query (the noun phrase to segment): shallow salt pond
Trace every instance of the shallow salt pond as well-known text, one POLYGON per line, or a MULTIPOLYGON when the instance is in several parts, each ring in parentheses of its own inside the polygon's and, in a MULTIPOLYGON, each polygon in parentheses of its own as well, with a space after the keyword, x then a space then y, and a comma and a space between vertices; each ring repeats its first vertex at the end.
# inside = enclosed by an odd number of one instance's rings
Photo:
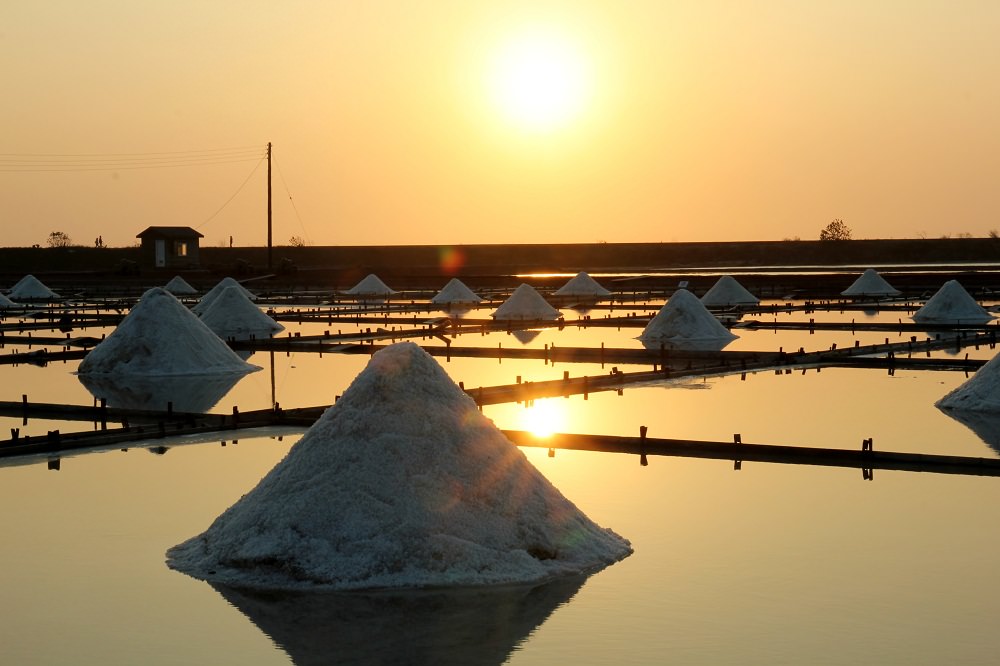
MULTIPOLYGON (((1000 478, 878 471, 870 482, 856 469, 749 463, 650 456, 648 467, 631 455, 523 448, 533 463, 592 519, 632 540, 634 555, 589 577, 535 590, 454 591, 404 597, 256 597, 213 588, 164 566, 165 549, 200 532, 280 460, 298 434, 226 433, 199 443, 155 440, 149 446, 63 457, 56 472, 42 460, 0 460, 0 586, 5 595, 0 633, 1 661, 20 664, 392 663, 631 664, 887 664, 994 663, 1000 643, 993 626, 1000 607, 1000 574, 995 565, 1000 478)), ((823 368, 674 381, 608 392, 484 408, 500 427, 634 436, 644 424, 652 437, 730 441, 739 432, 744 442, 857 449, 866 437, 880 450, 994 458, 998 455, 971 430, 933 407, 933 402, 966 379, 963 372, 823 368)), ((273 398, 286 407, 330 404, 368 362, 365 355, 257 353, 249 359, 263 370, 245 376, 217 401, 214 412, 265 408, 273 398)), ((93 404, 70 362, 45 366, 0 366, 1 400, 93 404)), ((453 378, 471 387, 605 372, 601 365, 452 357, 439 360, 453 378)), ((742 349, 817 349, 855 344, 851 331, 739 331, 742 349)), ((640 329, 543 329, 530 345, 634 347, 640 329)), ((7 418, 2 425, 34 433, 93 429, 93 424, 7 418)), ((509 347, 523 344, 504 332, 459 336, 453 344, 509 347)), ((997 351, 983 347, 959 352, 986 359, 997 351)), ((878 342, 896 333, 857 333, 878 342)))

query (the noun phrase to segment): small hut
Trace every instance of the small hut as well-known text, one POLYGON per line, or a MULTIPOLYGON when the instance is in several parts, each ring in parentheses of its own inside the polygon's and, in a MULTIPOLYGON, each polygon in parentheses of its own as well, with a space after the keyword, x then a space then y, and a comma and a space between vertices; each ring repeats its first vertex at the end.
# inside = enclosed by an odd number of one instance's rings
POLYGON ((204 235, 189 227, 151 226, 136 235, 141 241, 141 263, 146 266, 160 268, 182 268, 197 267, 199 263, 199 242, 204 235))

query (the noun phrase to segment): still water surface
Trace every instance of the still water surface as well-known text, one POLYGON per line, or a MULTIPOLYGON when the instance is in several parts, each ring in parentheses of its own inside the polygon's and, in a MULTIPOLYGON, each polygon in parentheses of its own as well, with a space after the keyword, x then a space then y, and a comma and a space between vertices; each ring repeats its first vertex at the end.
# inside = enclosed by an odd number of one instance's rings
MULTIPOLYGON (((48 470, 45 460, 0 466, 0 587, 4 592, 0 630, 0 660, 14 664, 289 664, 335 663, 688 664, 995 664, 1000 642, 993 627, 1000 612, 1000 573, 995 565, 1000 479, 876 471, 874 481, 863 480, 861 470, 747 463, 651 457, 647 467, 628 455, 524 449, 534 464, 591 518, 631 539, 636 554, 592 576, 537 590, 450 593, 420 598, 257 598, 209 586, 165 567, 165 549, 201 531, 279 461, 299 435, 240 435, 239 442, 172 443, 162 455, 139 448, 63 458, 59 471, 48 470)), ((525 429, 548 419, 556 431, 634 435, 645 424, 651 436, 729 441, 739 432, 745 442, 857 448, 870 436, 878 449, 983 457, 998 455, 971 430, 933 408, 933 402, 964 380, 962 372, 883 371, 827 368, 670 382, 612 392, 536 401, 535 406, 497 405, 484 410, 502 428, 525 429)), ((264 368, 240 380, 216 405, 216 411, 267 407, 273 395, 284 407, 330 404, 365 365, 365 356, 257 353, 249 361, 264 368)), ((608 372, 598 365, 555 365, 537 361, 455 358, 441 362, 455 380, 473 386, 547 379, 608 372)), ((90 404, 93 399, 67 365, 0 367, 1 400, 19 400, 22 392, 39 401, 90 404)), ((746 349, 852 346, 853 333, 745 331, 737 342, 746 349)), ((638 330, 544 329, 530 344, 635 346, 638 330)), ((3 419, 3 428, 80 430, 93 425, 3 419)), ((508 334, 476 336, 484 347, 520 345, 508 334)), ((995 350, 963 350, 987 359, 995 350)))

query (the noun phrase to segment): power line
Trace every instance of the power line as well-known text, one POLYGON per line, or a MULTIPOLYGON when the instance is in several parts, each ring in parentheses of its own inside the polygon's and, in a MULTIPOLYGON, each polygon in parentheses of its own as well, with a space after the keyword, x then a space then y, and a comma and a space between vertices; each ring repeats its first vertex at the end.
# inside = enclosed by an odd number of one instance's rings
POLYGON ((0 172, 76 171, 96 171, 171 168, 235 163, 259 160, 264 155, 260 147, 243 147, 241 148, 209 149, 185 151, 134 153, 83 154, 34 154, 0 153, 0 172))
POLYGON ((231 196, 211 215, 194 229, 200 229, 218 215, 223 209, 227 207, 232 200, 239 194, 259 168, 264 159, 262 156, 258 161, 251 172, 231 196))
POLYGON ((312 241, 306 229, 293 198, 290 193, 286 180, 285 180, 279 164, 275 161, 275 165, 284 188, 303 233, 305 235, 307 243, 312 244, 312 241))

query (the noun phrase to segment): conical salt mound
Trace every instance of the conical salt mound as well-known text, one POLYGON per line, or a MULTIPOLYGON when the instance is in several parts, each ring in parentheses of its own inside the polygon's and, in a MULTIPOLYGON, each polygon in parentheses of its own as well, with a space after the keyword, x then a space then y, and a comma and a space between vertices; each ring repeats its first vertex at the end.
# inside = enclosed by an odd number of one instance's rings
POLYGON ((432 303, 441 305, 452 304, 459 304, 480 303, 483 299, 474 292, 460 280, 456 278, 452 278, 431 300, 432 303))
POLYGON ((344 293, 348 295, 361 296, 378 296, 382 297, 391 295, 396 293, 374 274, 370 274, 344 293))
POLYGON ((173 278, 165 285, 165 289, 175 295, 192 295, 197 293, 197 290, 193 287, 182 277, 178 275, 173 278))
POLYGON ((206 532, 168 550, 168 565, 199 579, 246 588, 371 589, 528 583, 600 568, 631 554, 629 541, 595 524, 565 498, 485 416, 432 357, 412 343, 398 343, 376 353, 343 395, 257 485, 216 519, 206 532))
POLYGON ((53 291, 32 275, 26 275, 11 289, 8 295, 11 299, 22 301, 25 300, 38 300, 59 298, 59 295, 53 291))
POLYGON ((34 277, 29 275, 25 275, 12 286, 9 288, 4 290, 6 294, 13 291, 22 285, 30 277, 34 277))
POLYGON ((701 298, 701 302, 707 307, 754 306, 759 305, 759 299, 751 293, 734 278, 728 275, 723 275, 701 298))
POLYGON ((553 307, 530 285, 522 283, 491 315, 495 320, 551 320, 558 319, 561 315, 559 311, 553 307))
POLYGON ((18 304, 17 304, 9 298, 1 294, 0 295, 0 309, 7 309, 9 308, 18 307, 18 304))
POLYGON ((992 315, 976 302, 957 280, 949 280, 927 301, 925 305, 916 311, 912 317, 915 322, 922 323, 953 323, 976 324, 989 322, 993 319, 992 315))
POLYGON ((580 272, 561 287, 553 293, 554 295, 562 297, 570 297, 601 298, 610 296, 611 292, 602 286, 588 274, 585 272, 580 272))
POLYGON ((899 295, 901 292, 893 287, 874 269, 868 267, 848 288, 841 292, 841 295, 852 297, 883 297, 899 295))
POLYGON ((155 287, 147 291, 114 331, 90 351, 77 369, 80 374, 112 374, 158 376, 189 375, 205 375, 229 373, 243 373, 260 369, 243 361, 214 333, 171 294, 161 287, 155 287))
POLYGON ((647 325, 639 337, 641 341, 656 342, 664 342, 680 346, 686 343, 713 341, 729 341, 738 337, 723 326, 698 298, 686 289, 678 289, 647 325))
POLYGON ((221 291, 200 316, 202 322, 222 339, 247 339, 251 337, 269 337, 285 328, 282 325, 263 312, 237 287, 231 286, 221 291))
POLYGON ((204 313, 215 299, 228 287, 236 287, 243 291, 247 298, 252 301, 256 300, 256 296, 231 277, 226 277, 209 290, 192 309, 193 313, 200 314, 204 313))
POLYGON ((1000 413, 1000 359, 1000 353, 975 372, 975 374, 935 403, 941 409, 1000 413))

